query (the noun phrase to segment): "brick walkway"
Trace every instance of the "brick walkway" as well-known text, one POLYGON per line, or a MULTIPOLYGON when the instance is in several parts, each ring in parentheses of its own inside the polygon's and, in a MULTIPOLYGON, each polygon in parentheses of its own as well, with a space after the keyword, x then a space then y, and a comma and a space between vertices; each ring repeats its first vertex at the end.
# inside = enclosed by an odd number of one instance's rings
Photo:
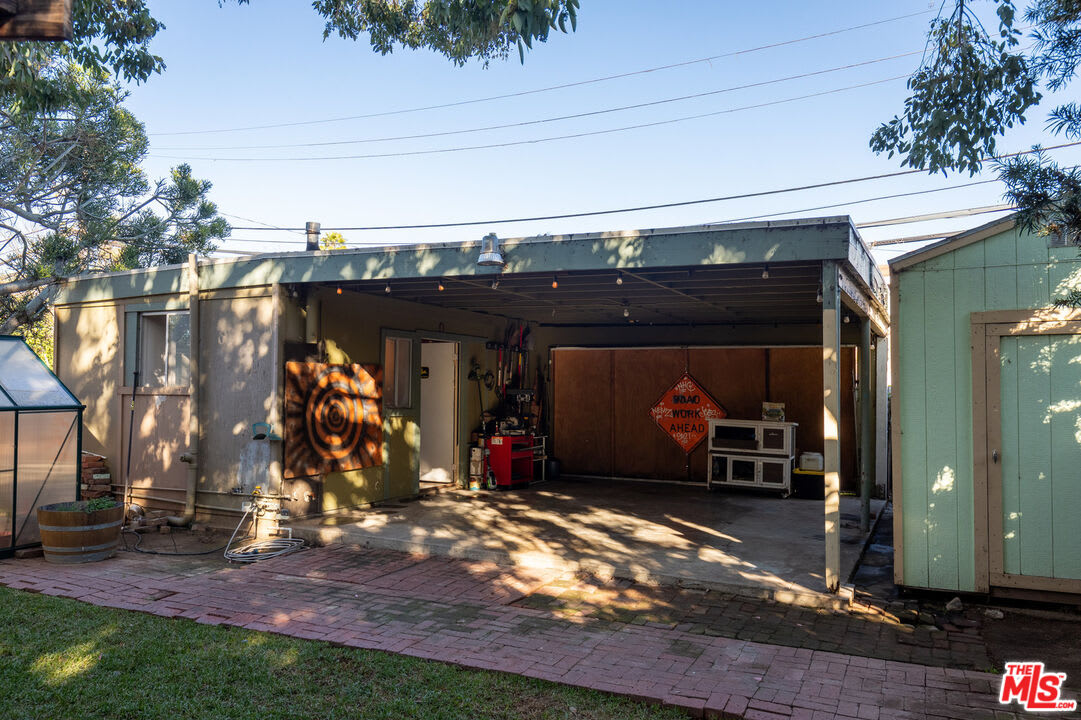
POLYGON ((917 626, 900 622, 894 614, 873 608, 839 611, 795 606, 766 601, 753 601, 726 593, 666 586, 649 586, 623 581, 596 583, 559 577, 516 603, 520 606, 548 610, 558 617, 582 617, 681 630, 693 634, 723 637, 873 658, 964 669, 989 670, 993 664, 976 626, 943 631, 931 625, 917 626))
POLYGON ((889 718, 1005 718, 1018 716, 1001 710, 993 694, 999 677, 981 672, 929 666, 708 635, 677 624, 563 616, 547 609, 521 606, 521 600, 535 590, 558 581, 553 571, 502 568, 486 563, 423 557, 387 551, 334 546, 302 552, 250 566, 225 566, 212 559, 167 558, 126 553, 104 563, 81 566, 55 566, 39 560, 0 561, 0 584, 101 605, 321 640, 346 646, 376 649, 485 669, 498 670, 680 706, 693 715, 729 715, 756 719, 889 718))

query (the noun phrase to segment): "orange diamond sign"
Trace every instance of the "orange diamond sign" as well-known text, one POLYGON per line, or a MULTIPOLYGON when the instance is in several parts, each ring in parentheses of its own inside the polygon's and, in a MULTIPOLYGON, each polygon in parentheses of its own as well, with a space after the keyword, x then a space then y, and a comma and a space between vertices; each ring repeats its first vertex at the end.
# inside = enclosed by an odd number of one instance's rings
POLYGON ((723 407, 712 398, 690 375, 685 373, 680 380, 668 390, 650 410, 651 415, 657 423, 686 453, 690 453, 708 434, 709 420, 726 418, 727 414, 723 407))

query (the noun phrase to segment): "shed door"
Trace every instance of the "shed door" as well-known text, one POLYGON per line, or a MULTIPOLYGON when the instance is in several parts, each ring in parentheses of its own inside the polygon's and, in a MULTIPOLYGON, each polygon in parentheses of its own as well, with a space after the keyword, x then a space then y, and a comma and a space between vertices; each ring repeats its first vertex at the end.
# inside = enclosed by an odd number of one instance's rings
POLYGON ((990 323, 985 326, 987 385, 987 445, 989 580, 992 586, 1081 593, 1081 537, 1077 519, 1081 503, 1081 323, 1031 320, 1021 323, 990 323))

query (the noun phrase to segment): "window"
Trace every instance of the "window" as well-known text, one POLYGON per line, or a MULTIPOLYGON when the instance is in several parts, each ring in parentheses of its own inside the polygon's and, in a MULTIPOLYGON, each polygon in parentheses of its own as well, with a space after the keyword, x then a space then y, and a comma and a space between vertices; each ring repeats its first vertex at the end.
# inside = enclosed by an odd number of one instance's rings
POLYGON ((188 311, 143 313, 139 315, 140 348, 138 385, 143 386, 167 387, 188 386, 190 379, 190 316, 188 311))
POLYGON ((384 388, 383 397, 385 406, 389 408, 406 408, 411 407, 412 373, 412 340, 408 338, 388 336, 385 341, 384 370, 384 388))

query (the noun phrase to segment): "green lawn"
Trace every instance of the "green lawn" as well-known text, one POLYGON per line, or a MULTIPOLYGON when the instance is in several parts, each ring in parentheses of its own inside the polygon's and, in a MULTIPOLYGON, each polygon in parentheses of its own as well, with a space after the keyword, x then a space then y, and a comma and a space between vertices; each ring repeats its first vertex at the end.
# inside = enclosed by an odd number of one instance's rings
POLYGON ((234 628, 204 626, 194 622, 97 607, 74 601, 0 588, 0 718, 15 720, 76 720, 80 718, 205 718, 210 719, 329 718, 610 718, 614 720, 686 717, 672 709, 645 705, 599 693, 498 673, 472 670, 385 653, 344 648, 234 628))

